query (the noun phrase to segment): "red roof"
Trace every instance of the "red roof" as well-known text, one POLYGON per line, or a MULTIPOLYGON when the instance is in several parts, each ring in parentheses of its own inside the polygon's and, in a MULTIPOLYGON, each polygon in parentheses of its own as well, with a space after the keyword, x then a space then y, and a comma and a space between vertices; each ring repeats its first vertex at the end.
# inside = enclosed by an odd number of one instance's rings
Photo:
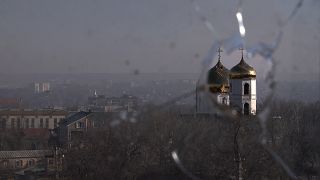
POLYGON ((17 99, 11 98, 1 98, 0 101, 0 105, 13 105, 14 104, 15 105, 19 103, 17 99))

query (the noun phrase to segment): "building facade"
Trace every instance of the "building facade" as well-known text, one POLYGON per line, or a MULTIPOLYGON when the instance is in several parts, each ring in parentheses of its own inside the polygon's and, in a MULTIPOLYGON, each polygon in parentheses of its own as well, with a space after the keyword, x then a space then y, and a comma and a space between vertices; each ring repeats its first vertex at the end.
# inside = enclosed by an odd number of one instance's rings
POLYGON ((49 109, 7 109, 3 110, 0 110, 0 129, 25 129, 36 128, 53 129, 58 126, 59 122, 67 116, 68 112, 63 110, 49 109))
POLYGON ((134 117, 137 115, 133 112, 127 112, 123 114, 118 112, 89 112, 81 111, 73 114, 68 117, 61 122, 60 123, 59 127, 55 129, 58 136, 59 146, 65 148, 69 148, 81 146, 81 144, 86 143, 85 137, 86 133, 92 130, 101 128, 105 130, 104 128, 109 128, 118 125, 123 121, 127 121, 132 122, 134 117))
POLYGON ((54 156, 54 150, 23 150, 19 151, 0 151, 0 179, 28 179, 29 175, 42 175, 36 177, 52 177, 51 180, 54 176, 55 178, 54 173, 56 170, 57 161, 54 156))

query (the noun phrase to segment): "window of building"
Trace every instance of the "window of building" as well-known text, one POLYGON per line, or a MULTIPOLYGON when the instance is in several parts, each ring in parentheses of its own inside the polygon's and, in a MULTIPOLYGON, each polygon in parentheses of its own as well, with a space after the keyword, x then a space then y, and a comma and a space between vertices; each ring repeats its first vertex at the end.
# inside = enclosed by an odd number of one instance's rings
POLYGON ((223 97, 222 102, 223 104, 227 104, 227 98, 225 97, 223 97))
POLYGON ((40 118, 40 122, 39 127, 42 128, 43 128, 43 120, 44 119, 40 118))
POLYGON ((29 119, 27 117, 25 120, 25 128, 29 128, 29 119))
POLYGON ((17 160, 15 166, 18 167, 22 167, 22 160, 17 160))
POLYGON ((57 126, 57 118, 54 118, 54 128, 58 127, 57 126))
POLYGON ((49 119, 47 117, 45 123, 45 128, 47 128, 48 130, 49 126, 49 119))
POLYGON ((250 90, 249 89, 249 85, 250 84, 246 83, 244 85, 244 95, 248 95, 250 90))
POLYGON ((34 164, 34 160, 32 159, 28 161, 28 166, 33 166, 34 164))
POLYGON ((7 168, 8 166, 8 161, 6 159, 4 162, 3 160, 3 164, 2 162, 4 168, 7 168))
POLYGON ((95 128, 102 126, 104 123, 104 121, 100 122, 102 121, 96 121, 95 119, 92 123, 92 126, 95 128))
POLYGON ((250 104, 246 103, 244 105, 244 115, 249 115, 249 109, 250 111, 249 106, 249 105, 250 104))
POLYGON ((35 126, 35 119, 33 117, 31 120, 31 128, 34 128, 35 126))
POLYGON ((82 122, 76 122, 76 128, 83 128, 84 127, 84 123, 82 122))
POLYGON ((11 128, 15 128, 15 119, 13 118, 11 118, 11 128))
POLYGON ((19 117, 17 120, 17 128, 21 128, 21 119, 19 117))
POLYGON ((37 148, 36 144, 34 143, 31 144, 31 149, 34 150, 38 149, 37 148))
POLYGON ((5 129, 6 129, 6 119, 2 119, 0 123, 0 128, 5 129))

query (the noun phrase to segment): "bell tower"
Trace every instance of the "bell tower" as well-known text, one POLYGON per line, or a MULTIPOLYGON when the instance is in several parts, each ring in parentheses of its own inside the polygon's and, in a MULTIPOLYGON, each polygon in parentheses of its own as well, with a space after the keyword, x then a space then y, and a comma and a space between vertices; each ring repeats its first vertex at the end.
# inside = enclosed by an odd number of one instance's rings
POLYGON ((244 115, 256 115, 256 73, 255 69, 246 63, 243 58, 243 48, 239 48, 242 52, 242 56, 240 62, 230 70, 230 97, 231 107, 235 108, 238 112, 244 115))

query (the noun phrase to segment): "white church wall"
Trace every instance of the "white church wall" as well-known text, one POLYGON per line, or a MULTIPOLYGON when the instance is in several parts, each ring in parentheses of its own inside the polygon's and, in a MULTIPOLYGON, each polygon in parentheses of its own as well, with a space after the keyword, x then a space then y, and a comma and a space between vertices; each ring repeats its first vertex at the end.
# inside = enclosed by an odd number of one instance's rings
POLYGON ((251 114, 256 115, 256 102, 257 96, 256 79, 252 79, 250 80, 251 84, 250 82, 251 86, 250 87, 251 101, 250 108, 251 106, 250 110, 251 108, 251 114))

